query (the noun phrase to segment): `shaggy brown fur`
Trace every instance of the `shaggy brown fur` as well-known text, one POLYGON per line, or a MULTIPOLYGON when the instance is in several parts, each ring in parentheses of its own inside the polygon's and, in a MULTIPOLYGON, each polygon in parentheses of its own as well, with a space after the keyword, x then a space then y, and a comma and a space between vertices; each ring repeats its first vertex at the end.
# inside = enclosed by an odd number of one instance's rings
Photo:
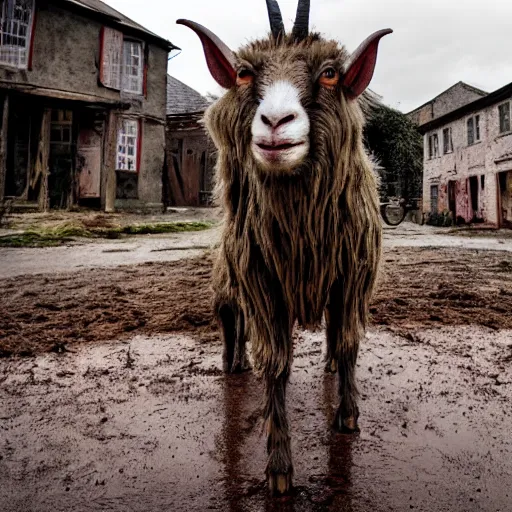
POLYGON ((292 333, 295 323, 306 328, 318 328, 325 312, 327 327, 327 367, 338 370, 340 401, 335 427, 342 431, 356 431, 358 414, 354 373, 359 341, 365 329, 369 303, 376 277, 381 248, 381 228, 375 179, 362 142, 363 114, 358 100, 347 100, 341 86, 332 91, 316 86, 316 77, 327 60, 340 70, 345 68, 348 53, 335 42, 322 40, 318 35, 311 35, 299 44, 288 38, 257 41, 244 48, 236 55, 238 62, 250 64, 256 71, 255 83, 250 87, 231 89, 206 112, 205 122, 218 150, 217 176, 218 192, 225 214, 221 246, 214 273, 215 304, 225 344, 224 361, 226 371, 240 371, 246 366, 245 339, 250 340, 255 367, 264 377, 266 384, 266 404, 264 412, 268 436, 268 479, 272 490, 283 492, 289 488, 293 471, 285 406, 285 392, 292 359, 292 333), (257 166, 250 151, 251 125, 263 86, 281 78, 291 81, 301 90, 301 101, 310 118, 310 157, 300 167, 290 172, 266 173, 257 166))

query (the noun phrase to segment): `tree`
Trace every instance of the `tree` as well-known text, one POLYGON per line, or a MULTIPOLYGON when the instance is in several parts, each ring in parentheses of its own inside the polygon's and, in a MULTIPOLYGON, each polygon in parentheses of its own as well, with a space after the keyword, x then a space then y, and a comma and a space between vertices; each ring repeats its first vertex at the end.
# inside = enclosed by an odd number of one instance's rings
POLYGON ((422 137, 417 128, 403 113, 379 103, 371 104, 366 114, 367 119, 364 132, 365 144, 368 150, 378 159, 379 163, 384 169, 381 175, 381 185, 380 189, 382 197, 393 196, 400 196, 408 198, 421 197, 422 191, 423 146, 422 137))

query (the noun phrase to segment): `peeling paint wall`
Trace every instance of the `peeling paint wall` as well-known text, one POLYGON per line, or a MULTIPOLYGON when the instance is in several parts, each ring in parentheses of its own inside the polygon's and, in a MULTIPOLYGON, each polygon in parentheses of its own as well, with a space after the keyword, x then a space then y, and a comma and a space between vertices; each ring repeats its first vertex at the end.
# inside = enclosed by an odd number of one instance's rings
POLYGON ((423 184, 424 212, 430 212, 430 187, 435 184, 439 186, 438 212, 448 211, 447 188, 449 180, 456 182, 456 215, 468 222, 473 219, 473 211, 471 197, 470 177, 476 177, 478 182, 478 205, 476 216, 489 224, 497 225, 499 221, 498 204, 498 172, 512 170, 512 132, 499 134, 499 117, 498 106, 504 102, 500 102, 473 113, 437 129, 426 133, 424 137, 424 173, 423 184), (467 129, 467 119, 476 114, 480 115, 480 134, 481 140, 468 146, 467 129), (453 152, 443 155, 443 129, 448 127, 452 129, 453 152), (429 160, 429 136, 438 133, 440 155, 429 160))

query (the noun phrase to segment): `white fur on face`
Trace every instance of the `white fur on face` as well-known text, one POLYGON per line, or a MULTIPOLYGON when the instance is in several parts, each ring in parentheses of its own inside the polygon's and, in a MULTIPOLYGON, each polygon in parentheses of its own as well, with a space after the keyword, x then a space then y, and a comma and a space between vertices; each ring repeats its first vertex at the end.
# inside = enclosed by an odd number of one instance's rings
POLYGON ((261 102, 256 112, 252 125, 252 141, 251 148, 256 161, 265 168, 269 170, 276 169, 291 169, 299 165, 309 152, 309 138, 310 124, 308 115, 301 104, 298 89, 289 81, 281 80, 275 82, 266 88, 261 102))

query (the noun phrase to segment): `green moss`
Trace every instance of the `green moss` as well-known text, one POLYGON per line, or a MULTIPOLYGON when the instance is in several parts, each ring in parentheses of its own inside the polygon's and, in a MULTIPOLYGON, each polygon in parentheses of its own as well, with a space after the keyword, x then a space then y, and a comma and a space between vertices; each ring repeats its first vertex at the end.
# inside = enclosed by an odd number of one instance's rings
POLYGON ((175 233, 206 230, 213 227, 214 223, 204 222, 161 222, 163 223, 129 225, 122 227, 117 226, 107 227, 93 227, 87 228, 81 223, 66 223, 50 228, 32 228, 21 234, 9 235, 0 238, 0 247, 46 247, 57 246, 71 241, 76 238, 94 238, 117 239, 125 235, 159 234, 166 233, 175 233))
POLYGON ((205 222, 174 222, 172 223, 140 224, 127 226, 122 228, 122 232, 126 234, 136 235, 141 234, 152 234, 171 233, 195 231, 199 231, 211 228, 214 224, 205 222))
POLYGON ((22 233, 24 234, 11 235, 0 237, 0 247, 46 247, 57 246, 64 242, 63 241, 54 239, 49 239, 35 233, 22 233))

